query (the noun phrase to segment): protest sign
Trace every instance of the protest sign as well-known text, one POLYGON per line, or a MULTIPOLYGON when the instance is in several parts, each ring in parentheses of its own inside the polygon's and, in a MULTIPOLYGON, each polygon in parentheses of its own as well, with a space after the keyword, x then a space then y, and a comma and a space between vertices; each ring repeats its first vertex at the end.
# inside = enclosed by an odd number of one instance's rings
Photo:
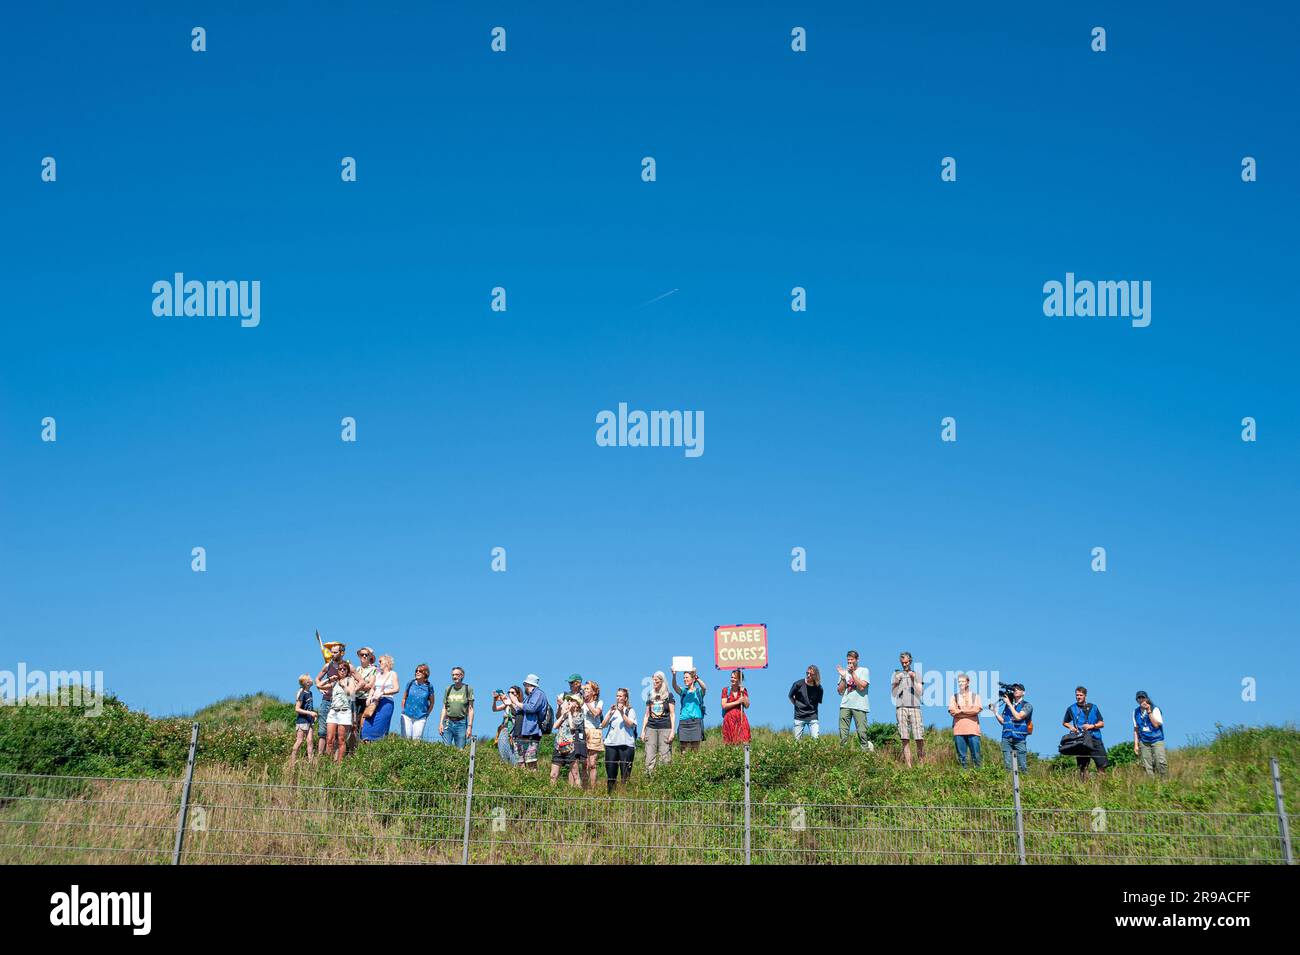
POLYGON ((768 655, 767 630, 765 623, 745 625, 723 625, 715 627, 715 665, 718 670, 767 668, 769 662, 768 655))

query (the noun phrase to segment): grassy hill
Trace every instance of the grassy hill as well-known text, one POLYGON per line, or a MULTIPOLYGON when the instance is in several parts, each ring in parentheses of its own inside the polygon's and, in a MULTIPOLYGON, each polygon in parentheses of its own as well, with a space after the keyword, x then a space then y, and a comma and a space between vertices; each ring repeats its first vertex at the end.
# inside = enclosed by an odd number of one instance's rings
MULTIPOLYGON (((191 803, 202 824, 186 840, 186 861, 234 863, 339 860, 381 862, 457 862, 462 857, 469 753, 394 736, 364 746, 338 766, 328 759, 287 765, 293 715, 288 703, 260 694, 221 701, 194 714, 202 726, 191 803)), ((986 739, 986 762, 979 772, 957 768, 948 732, 930 731, 927 764, 909 771, 901 763, 891 724, 872 724, 877 751, 867 755, 832 738, 795 743, 790 733, 757 728, 751 750, 752 839, 755 862, 1012 862, 1017 852, 1011 787, 995 740, 986 739)), ((1170 778, 1153 781, 1131 762, 1080 784, 1072 760, 1032 760, 1022 785, 1026 855, 1034 862, 1277 862, 1280 849, 1268 758, 1280 759, 1290 813, 1300 806, 1300 734, 1293 728, 1224 728, 1209 742, 1170 753, 1170 778)), ((0 707, 0 773, 50 775, 0 777, 0 862, 166 862, 170 859, 192 718, 153 719, 112 699, 96 719, 56 707, 0 707)), ((478 747, 469 851, 473 862, 736 862, 744 859, 743 749, 723 746, 715 728, 699 752, 682 754, 647 779, 638 750, 632 781, 618 800, 607 798, 603 781, 590 792, 548 783, 549 738, 543 741, 542 773, 528 773, 503 764, 489 738, 478 747)))
MULTIPOLYGON (((183 773, 192 719, 200 721, 199 774, 221 772, 251 780, 452 792, 464 788, 468 754, 437 745, 390 738, 364 747, 340 765, 302 760, 292 771, 285 765, 292 740, 292 705, 263 693, 220 701, 188 717, 154 719, 109 699, 100 718, 85 718, 66 707, 6 707, 0 710, 0 772, 174 778, 183 773)), ((931 730, 926 766, 908 771, 898 758, 893 725, 880 723, 870 727, 878 752, 864 755, 832 738, 796 743, 790 734, 756 727, 751 756, 752 797, 757 801, 908 805, 1003 806, 1010 803, 1010 788, 996 740, 986 738, 983 770, 962 772, 956 765, 949 732, 931 730)), ((1288 804, 1300 807, 1300 732, 1290 727, 1224 728, 1212 741, 1171 752, 1169 780, 1152 782, 1132 762, 1131 746, 1120 742, 1111 751, 1129 763, 1080 785, 1070 760, 1031 760, 1024 787, 1024 805, 1064 808, 1102 804, 1115 808, 1214 810, 1222 812, 1266 812, 1274 809, 1268 758, 1280 759, 1288 804)), ((723 746, 715 729, 700 752, 677 758, 651 781, 642 773, 640 748, 627 796, 651 798, 736 800, 743 797, 742 750, 723 746)), ((549 780, 503 765, 489 738, 479 745, 476 789, 523 794, 550 792, 549 780)), ((543 740, 542 766, 546 768, 550 739, 543 740)))

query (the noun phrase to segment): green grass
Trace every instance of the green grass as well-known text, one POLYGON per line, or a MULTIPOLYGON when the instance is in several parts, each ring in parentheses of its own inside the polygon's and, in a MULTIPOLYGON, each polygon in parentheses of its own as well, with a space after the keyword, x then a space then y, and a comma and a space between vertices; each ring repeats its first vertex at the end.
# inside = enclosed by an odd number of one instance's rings
MULTIPOLYGON (((796 743, 789 733, 755 728, 751 757, 753 799, 772 802, 901 805, 1002 806, 1010 804, 1009 776, 1003 772, 997 739, 984 739, 985 766, 979 771, 961 771, 956 765, 949 732, 930 731, 927 765, 909 771, 898 759, 892 724, 875 723, 869 730, 879 747, 866 755, 831 738, 796 743)), ((1300 797, 1300 732, 1290 727, 1222 728, 1211 741, 1170 752, 1170 779, 1152 782, 1131 762, 1080 785, 1070 759, 1031 760, 1023 792, 1025 806, 1071 808, 1103 804, 1114 808, 1215 810, 1229 813, 1273 810, 1269 757, 1279 758, 1289 806, 1300 797)), ((468 755, 436 744, 407 742, 394 736, 365 746, 339 766, 301 762, 292 772, 285 766, 292 741, 293 707, 265 693, 220 701, 193 715, 201 724, 198 764, 240 767, 267 781, 309 780, 319 784, 444 791, 463 789, 468 755)), ((85 718, 68 707, 7 707, 0 711, 0 771, 43 774, 176 777, 184 771, 191 717, 153 719, 110 698, 99 718, 85 718)), ((641 770, 642 751, 638 748, 629 797, 735 801, 743 798, 742 749, 723 746, 715 728, 699 752, 677 758, 650 781, 641 770)), ((476 788, 525 795, 551 791, 549 781, 502 764, 489 738, 479 745, 476 788)), ((550 738, 543 740, 542 769, 547 767, 550 738)), ((1131 745, 1118 744, 1111 753, 1131 755, 1131 745)))
MULTIPOLYGON (((324 760, 286 765, 292 738, 292 707, 265 694, 221 701, 194 714, 202 724, 192 803, 211 815, 187 843, 190 862, 248 862, 334 859, 423 862, 459 861, 469 752, 393 737, 363 746, 340 765, 324 760)), ((892 724, 871 724, 877 750, 868 754, 829 738, 796 742, 789 733, 756 728, 751 749, 752 843, 758 862, 1013 862, 1016 850, 1010 779, 1002 770, 998 741, 985 738, 985 766, 976 772, 957 768, 949 732, 930 731, 926 764, 909 770, 900 761, 892 724)), ((1032 862, 1277 862, 1278 844, 1269 758, 1281 764, 1290 813, 1300 804, 1300 733, 1290 727, 1222 728, 1212 740, 1172 752, 1168 780, 1150 780, 1131 762, 1081 784, 1071 760, 1032 758, 1022 786, 1027 851, 1032 862), (1100 808, 1107 812, 1103 831, 1094 828, 1100 808)), ((0 708, 0 773, 44 774, 38 779, 11 778, 0 784, 0 820, 7 838, 0 862, 155 862, 168 860, 192 719, 153 719, 111 699, 96 719, 65 707, 0 708), (75 779, 71 776, 112 777, 109 781, 75 779)), ((682 754, 647 779, 639 749, 631 783, 616 800, 607 799, 603 782, 585 793, 548 781, 549 738, 543 741, 542 772, 530 774, 503 764, 490 740, 479 741, 470 847, 474 862, 736 862, 742 857, 743 748, 723 746, 715 728, 699 752, 682 754)))

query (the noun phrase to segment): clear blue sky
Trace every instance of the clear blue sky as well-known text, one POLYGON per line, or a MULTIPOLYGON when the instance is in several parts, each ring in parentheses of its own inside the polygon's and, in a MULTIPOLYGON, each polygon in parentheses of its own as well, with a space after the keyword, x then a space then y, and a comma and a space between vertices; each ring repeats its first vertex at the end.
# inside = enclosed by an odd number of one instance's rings
MULTIPOLYGON (((0 337, 0 668, 97 669, 127 703, 164 715, 263 688, 289 698, 298 672, 320 665, 311 632, 393 653, 404 683, 417 662, 465 666, 481 697, 535 669, 552 692, 570 670, 632 688, 677 652, 708 659, 715 624, 767 622, 773 666, 749 676, 755 722, 788 724, 787 687, 814 661, 828 674, 852 645, 873 672, 873 715, 893 719, 885 675, 904 646, 927 668, 994 670, 1028 685, 1044 747, 1079 681, 1111 720, 1107 743, 1124 738, 1136 688, 1162 705, 1174 744, 1224 723, 1279 723, 1297 718, 1297 386, 1297 21, 1289 3, 1199 11, 1184 4, 998 5, 727 4, 660 3, 651 8, 520 4, 279 5, 237 13, 181 4, 136 19, 112 10, 60 4, 13 9, 0 42, 5 134, 0 159, 5 314, 0 337), (635 408, 704 410, 706 452, 596 447, 595 414, 623 401, 635 408), (1044 317, 1042 284, 1065 276, 1152 281, 1152 323, 1044 317), (180 271, 195 279, 259 279, 262 322, 153 316, 151 283, 180 271), (490 28, 508 29, 508 53, 489 52, 490 28), (808 53, 790 52, 791 27, 808 28, 808 53), (340 182, 340 157, 357 157, 358 182, 340 182), (358 419, 358 443, 339 441, 342 416, 358 419), (958 442, 939 442, 940 418, 957 418, 958 442), (491 547, 507 547, 508 572, 490 572, 491 547), (495 285, 508 288, 508 313, 488 310, 495 285), (190 52, 192 26, 207 27, 208 52, 190 52), (958 182, 940 182, 941 157, 958 159, 958 182), (1109 30, 1106 54, 1088 49, 1094 25, 1109 30), (790 572, 791 547, 807 548, 808 572, 790 572), (808 288, 808 312, 789 310, 793 286, 808 288), (191 547, 207 548, 208 572, 190 571, 191 547), (1259 160, 1259 182, 1240 181, 1245 155, 1259 160), (39 440, 44 416, 58 419, 58 443, 39 440), (1092 547, 1108 549, 1108 572, 1090 571, 1092 547), (1258 419, 1259 441, 1239 440, 1245 415, 1258 419), (645 155, 658 159, 658 182, 639 180, 645 155), (39 181, 45 155, 57 158, 57 183, 39 181), (1258 701, 1242 702, 1242 678, 1258 679, 1258 701)), ((723 677, 708 672, 712 724, 723 677)))

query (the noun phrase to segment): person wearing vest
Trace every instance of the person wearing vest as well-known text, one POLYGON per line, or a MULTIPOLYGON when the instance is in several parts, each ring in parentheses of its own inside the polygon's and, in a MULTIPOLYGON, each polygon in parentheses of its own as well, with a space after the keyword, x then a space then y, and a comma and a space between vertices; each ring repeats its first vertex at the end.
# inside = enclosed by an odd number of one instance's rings
POLYGON ((1005 771, 1013 772, 1013 758, 1023 774, 1027 769, 1027 740, 1032 719, 1033 705, 1024 699, 1025 689, 1021 683, 1011 684, 1011 694, 1004 694, 998 703, 990 703, 989 708, 1002 727, 1001 744, 1005 771))
POLYGON ((444 691, 439 724, 439 734, 443 743, 462 749, 471 736, 474 716, 474 696, 472 687, 464 683, 464 670, 460 667, 454 667, 451 672, 452 683, 444 691))
POLYGON ((1162 713, 1145 691, 1139 690, 1136 695, 1136 707, 1133 714, 1134 738, 1134 752, 1140 759, 1146 775, 1166 777, 1168 773, 1162 713))
POLYGON ((1065 711, 1062 726, 1068 731, 1076 730, 1083 733, 1090 741, 1092 752, 1089 756, 1076 757, 1081 780, 1086 779, 1088 763, 1091 759, 1098 772, 1104 772, 1108 764, 1108 759, 1100 731, 1104 726, 1104 720, 1098 706, 1087 701, 1087 688, 1079 685, 1076 689, 1076 702, 1065 711))

